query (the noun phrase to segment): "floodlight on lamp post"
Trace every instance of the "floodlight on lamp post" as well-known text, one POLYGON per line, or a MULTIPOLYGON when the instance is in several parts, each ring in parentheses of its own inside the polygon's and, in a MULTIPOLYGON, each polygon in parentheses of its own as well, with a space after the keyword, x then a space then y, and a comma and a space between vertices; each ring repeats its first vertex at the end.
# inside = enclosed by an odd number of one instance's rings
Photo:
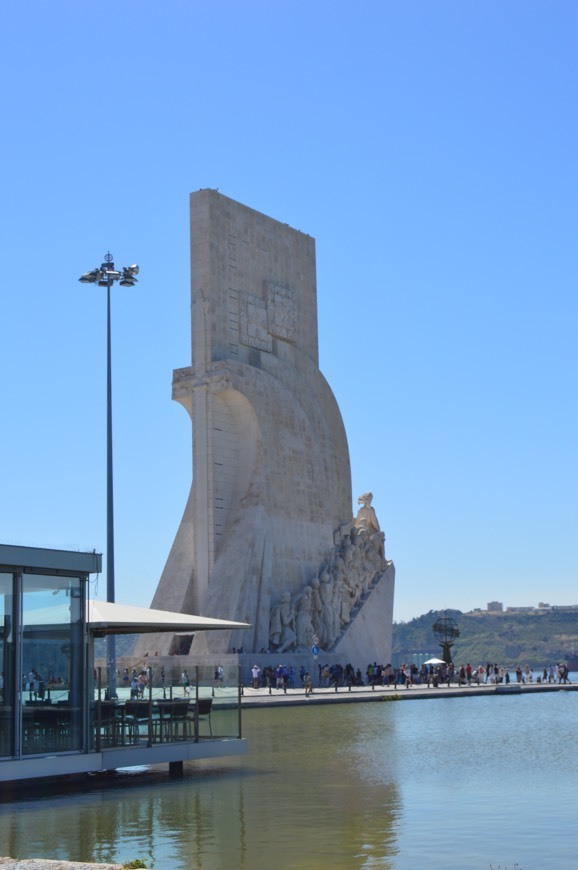
MULTIPOLYGON (((113 465, 112 425, 111 341, 111 286, 118 281, 120 286, 133 287, 138 280, 136 276, 139 272, 139 267, 135 264, 116 271, 112 255, 108 252, 101 266, 83 274, 79 279, 80 283, 94 284, 107 288, 107 560, 107 602, 115 602, 114 539, 113 465)), ((116 697, 116 647, 114 635, 107 635, 107 695, 109 699, 116 697)))

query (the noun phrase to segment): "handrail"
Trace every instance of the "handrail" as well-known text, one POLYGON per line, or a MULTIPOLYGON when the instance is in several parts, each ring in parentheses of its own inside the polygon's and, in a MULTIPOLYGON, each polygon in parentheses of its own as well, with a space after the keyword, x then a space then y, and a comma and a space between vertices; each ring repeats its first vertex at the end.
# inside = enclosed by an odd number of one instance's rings
POLYGON ((92 728, 91 743, 93 751, 102 752, 106 747, 125 745, 127 734, 134 744, 137 727, 130 705, 137 703, 139 708, 140 746, 152 747, 161 742, 171 742, 174 738, 199 743, 207 739, 243 739, 242 716, 243 675, 241 666, 237 664, 237 685, 234 681, 234 668, 230 668, 227 690, 219 694, 217 707, 211 692, 206 665, 195 665, 190 668, 190 693, 181 697, 175 682, 171 680, 164 685, 159 668, 149 669, 148 695, 137 700, 122 697, 116 703, 111 700, 110 705, 116 712, 117 722, 109 726, 110 711, 106 691, 106 668, 96 666, 94 685, 96 690, 90 716, 92 728), (182 712, 181 705, 188 708, 187 717, 188 725, 184 728, 174 726, 171 705, 180 705, 175 712, 181 718, 182 712), (206 729, 204 704, 209 700, 213 702, 216 736, 213 735, 213 726, 209 720, 210 733, 206 729))
POLYGON ((242 737, 242 727, 241 704, 241 697, 243 693, 242 686, 242 670, 240 665, 238 665, 238 738, 241 739, 242 737))
POLYGON ((99 665, 97 670, 98 682, 97 712, 97 723, 95 747, 97 752, 101 752, 101 738, 102 720, 101 697, 102 679, 101 681, 102 669, 99 665))
POLYGON ((152 718, 153 708, 153 702, 152 698, 153 694, 153 672, 152 667, 149 670, 149 676, 148 687, 149 691, 148 718, 148 740, 147 744, 150 748, 153 744, 153 722, 152 718))
POLYGON ((195 704, 193 724, 194 726, 194 742, 197 743, 199 742, 199 714, 198 710, 199 706, 199 666, 195 664, 195 704))

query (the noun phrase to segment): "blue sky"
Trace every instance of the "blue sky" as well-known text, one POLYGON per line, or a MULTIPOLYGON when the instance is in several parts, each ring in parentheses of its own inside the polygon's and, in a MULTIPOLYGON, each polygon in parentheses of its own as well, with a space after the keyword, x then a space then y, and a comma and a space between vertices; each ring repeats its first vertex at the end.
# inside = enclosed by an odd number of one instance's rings
MULTIPOLYGON (((349 439, 354 496, 370 489, 397 573, 394 617, 402 621, 443 606, 467 610, 497 599, 508 605, 578 604, 576 544, 578 539, 576 275, 578 8, 575 2, 339 2, 177 2, 9 2, 3 9, 1 179, 2 298, 1 386, 4 410, 0 441, 4 498, 0 506, 0 540, 7 543, 106 551, 106 302, 104 292, 76 281, 111 249, 118 265, 140 264, 138 289, 115 288, 113 302, 113 379, 117 601, 149 604, 178 527, 191 481, 191 427, 185 411, 171 400, 172 370, 190 364, 188 195, 207 186, 317 238, 320 365, 340 405, 349 439)), ((105 576, 98 581, 97 596, 106 597, 105 576)))

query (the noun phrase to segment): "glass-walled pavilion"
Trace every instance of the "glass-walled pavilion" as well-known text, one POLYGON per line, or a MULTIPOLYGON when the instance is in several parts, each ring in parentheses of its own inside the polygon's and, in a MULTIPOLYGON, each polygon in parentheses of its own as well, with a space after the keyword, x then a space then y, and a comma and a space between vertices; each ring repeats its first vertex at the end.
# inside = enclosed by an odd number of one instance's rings
POLYGON ((180 729, 175 728, 173 707, 166 706, 148 690, 148 707, 137 727, 133 710, 118 698, 105 705, 95 679, 94 637, 129 632, 152 631, 174 631, 176 627, 204 630, 229 626, 225 621, 87 601, 89 575, 101 572, 101 554, 0 545, 0 781, 78 773, 146 763, 179 762, 210 756, 240 754, 246 750, 240 732, 240 714, 233 732, 211 740, 199 741, 199 690, 197 686, 197 706, 179 707, 179 715, 188 719, 180 729))
POLYGON ((94 553, 82 553, 0 545, 0 747, 0 759, 25 759, 40 752, 81 751, 85 746, 86 692, 86 655, 85 596, 89 575, 101 571, 101 555, 94 553), (56 687, 66 691, 67 703, 52 707, 49 695, 56 687), (41 716, 36 708, 44 709, 41 716))

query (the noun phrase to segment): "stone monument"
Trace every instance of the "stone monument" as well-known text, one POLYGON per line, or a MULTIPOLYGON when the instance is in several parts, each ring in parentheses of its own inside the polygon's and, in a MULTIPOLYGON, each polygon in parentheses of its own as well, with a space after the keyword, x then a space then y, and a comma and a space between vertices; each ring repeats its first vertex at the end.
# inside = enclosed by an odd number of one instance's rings
MULTIPOLYGON (((315 637, 322 650, 362 665, 371 660, 390 661, 394 568, 384 555, 384 539, 368 492, 361 497, 357 519, 353 519, 349 451, 338 404, 318 367, 315 243, 312 238, 207 188, 191 195, 192 331, 192 366, 174 371, 173 396, 191 414, 193 433, 193 481, 185 511, 151 606, 251 623, 250 629, 194 637, 190 654, 220 654, 241 648, 246 652, 309 653, 315 637)), ((162 654, 176 651, 176 644, 159 635, 157 645, 162 654)))

